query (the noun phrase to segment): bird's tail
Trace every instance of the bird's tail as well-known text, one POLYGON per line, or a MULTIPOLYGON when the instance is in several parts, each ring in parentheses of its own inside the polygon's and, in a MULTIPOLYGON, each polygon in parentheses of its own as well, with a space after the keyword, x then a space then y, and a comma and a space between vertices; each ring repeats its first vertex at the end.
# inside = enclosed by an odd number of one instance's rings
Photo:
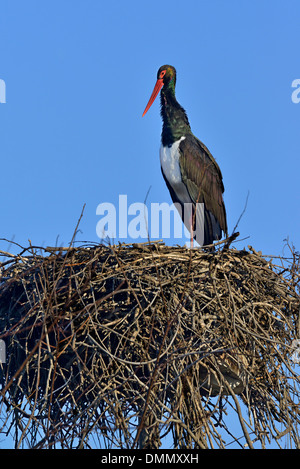
POLYGON ((222 230, 219 223, 211 212, 207 210, 204 203, 196 203, 196 212, 193 213, 194 219, 194 238, 197 243, 201 246, 212 244, 216 240, 220 240, 222 236, 222 230))

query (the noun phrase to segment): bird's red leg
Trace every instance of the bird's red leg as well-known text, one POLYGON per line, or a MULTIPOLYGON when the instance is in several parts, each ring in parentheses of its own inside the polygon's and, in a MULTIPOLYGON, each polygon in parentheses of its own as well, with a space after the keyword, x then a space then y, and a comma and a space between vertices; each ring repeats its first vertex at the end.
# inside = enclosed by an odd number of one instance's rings
POLYGON ((193 248, 193 215, 191 215, 190 222, 190 234, 191 238, 190 243, 190 247, 193 248))

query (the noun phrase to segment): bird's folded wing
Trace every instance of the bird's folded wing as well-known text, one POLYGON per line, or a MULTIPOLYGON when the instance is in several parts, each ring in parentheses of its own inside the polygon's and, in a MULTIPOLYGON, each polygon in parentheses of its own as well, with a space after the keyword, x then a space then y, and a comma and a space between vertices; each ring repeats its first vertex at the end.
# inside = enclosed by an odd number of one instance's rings
POLYGON ((183 181, 186 185, 190 196, 194 203, 204 203, 206 209, 210 211, 219 223, 222 230, 227 234, 227 230, 226 213, 222 194, 224 190, 220 168, 209 151, 202 142, 191 134, 181 141, 179 146, 180 156, 179 162, 183 181))

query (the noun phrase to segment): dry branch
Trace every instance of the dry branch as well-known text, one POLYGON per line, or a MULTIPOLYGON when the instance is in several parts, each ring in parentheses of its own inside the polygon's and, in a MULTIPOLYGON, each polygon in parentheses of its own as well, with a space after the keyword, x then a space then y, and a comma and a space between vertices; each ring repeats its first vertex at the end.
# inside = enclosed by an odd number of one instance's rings
POLYGON ((295 363, 291 360, 293 340, 299 338, 299 258, 292 249, 290 259, 264 257, 253 249, 239 250, 220 245, 216 251, 169 247, 160 242, 142 244, 109 246, 99 245, 65 249, 49 248, 39 251, 31 247, 21 255, 11 256, 2 263, 0 282, 0 338, 6 342, 7 362, 1 365, 0 431, 13 433, 18 448, 24 443, 31 447, 88 447, 92 437, 99 447, 132 448, 138 446, 155 448, 161 446, 161 435, 170 435, 175 448, 199 448, 224 447, 233 441, 251 446, 258 441, 263 448, 269 442, 282 443, 283 433, 292 447, 299 447, 299 380, 295 363), (233 434, 228 425, 228 413, 236 413, 240 424, 239 434, 233 434))

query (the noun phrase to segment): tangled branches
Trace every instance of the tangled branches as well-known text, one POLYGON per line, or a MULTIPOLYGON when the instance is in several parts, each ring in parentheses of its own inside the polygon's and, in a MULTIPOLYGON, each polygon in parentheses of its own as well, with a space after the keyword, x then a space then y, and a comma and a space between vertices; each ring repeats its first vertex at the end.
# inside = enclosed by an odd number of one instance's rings
POLYGON ((299 380, 293 360, 293 341, 299 338, 299 263, 294 251, 290 261, 267 258, 252 250, 238 250, 226 247, 214 252, 167 246, 157 243, 112 246, 96 245, 63 250, 47 249, 42 254, 32 250, 10 258, 2 264, 2 281, 0 285, 0 339, 6 343, 6 363, 1 365, 0 430, 13 435, 16 448, 25 445, 37 448, 56 446, 67 448, 77 447, 158 448, 167 437, 175 448, 224 448, 229 444, 266 447, 269 443, 283 444, 299 447, 299 380), (229 420, 233 413, 238 419, 238 430, 233 431, 229 420))

